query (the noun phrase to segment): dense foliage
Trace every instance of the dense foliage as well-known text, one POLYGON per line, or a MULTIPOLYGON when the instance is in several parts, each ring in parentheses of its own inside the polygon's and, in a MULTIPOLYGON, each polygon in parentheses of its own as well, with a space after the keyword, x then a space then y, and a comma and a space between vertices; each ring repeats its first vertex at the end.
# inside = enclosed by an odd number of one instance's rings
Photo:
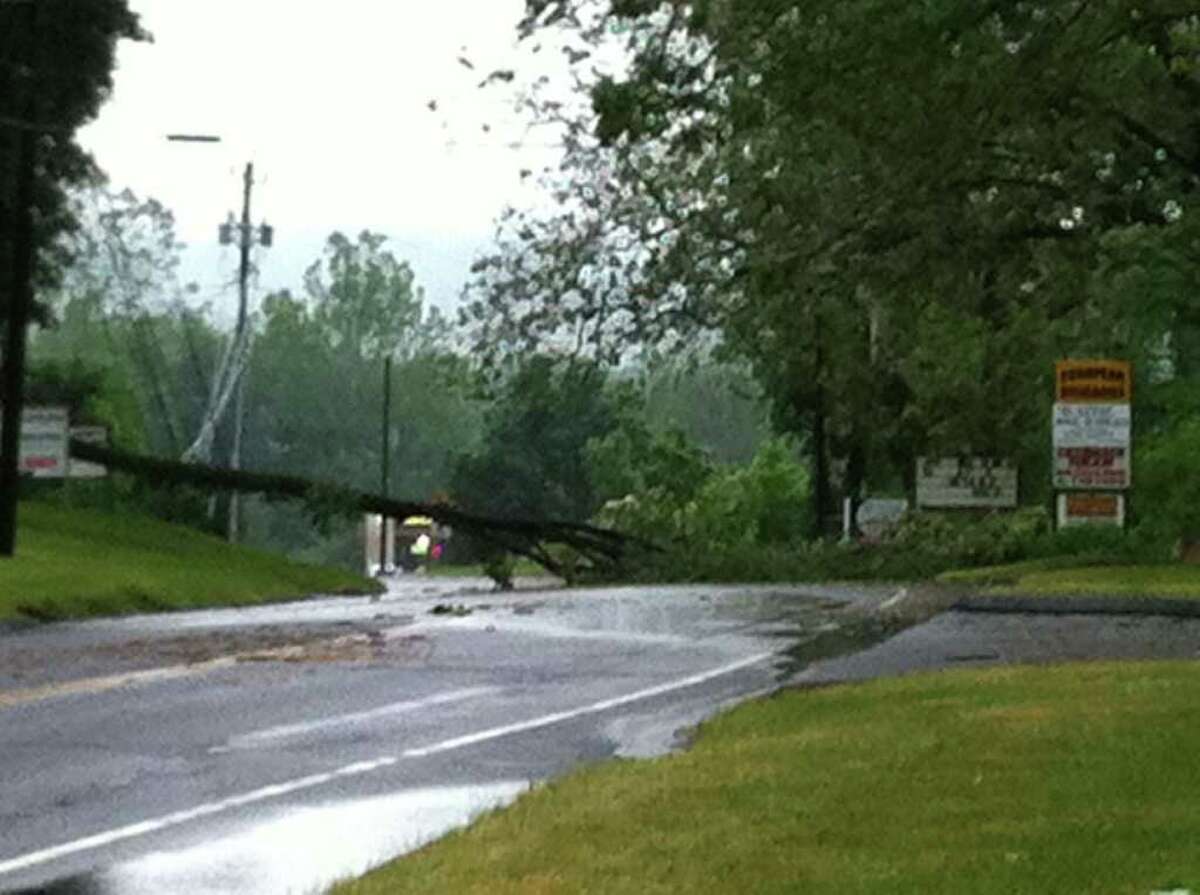
POLYGON ((1035 498, 1045 495, 1051 362, 1066 355, 1132 358, 1139 375, 1140 426, 1161 424, 1161 384, 1194 379, 1198 361, 1195 292, 1200 77, 1194 55, 1200 32, 1193 10, 1157 0, 982 5, 957 0, 900 6, 869 0, 800 6, 767 0, 699 0, 689 3, 529 0, 528 39, 559 44, 576 60, 591 104, 565 104, 530 91, 530 104, 561 125, 569 151, 563 169, 546 176, 561 204, 553 213, 514 210, 501 224, 496 252, 481 261, 468 313, 481 349, 500 354, 567 339, 582 352, 612 360, 643 346, 665 347, 709 333, 750 363, 782 429, 804 437, 822 512, 834 507, 833 486, 854 497, 866 487, 910 485, 916 456, 979 453, 1016 459, 1035 498))
MULTIPOLYGON (((1012 459, 1021 471, 1023 500, 1049 508, 1051 365, 1059 357, 1112 356, 1134 361, 1138 465, 1131 507, 1146 545, 1200 535, 1188 486, 1200 404, 1200 317, 1195 304, 1200 172, 1200 27, 1192 11, 1160 0, 1074 0, 1054 5, 947 1, 899 6, 871 0, 801 6, 766 0, 527 0, 526 39, 557 48, 573 67, 572 93, 532 73, 506 72, 485 82, 519 89, 519 100, 564 140, 563 165, 539 175, 556 205, 506 211, 493 249, 476 263, 459 329, 426 306, 411 270, 378 234, 333 235, 297 291, 266 296, 253 320, 242 453, 247 467, 325 478, 362 490, 380 487, 384 359, 392 359, 391 491, 418 498, 445 496, 470 509, 510 518, 602 519, 674 546, 693 571, 787 562, 836 563, 859 547, 802 546, 815 531, 829 533, 842 497, 912 493, 916 458, 972 454, 1012 459)), ((91 193, 74 207, 84 226, 68 247, 80 261, 60 278, 58 331, 38 337, 42 359, 97 370, 104 386, 85 400, 124 446, 178 456, 197 438, 229 340, 176 277, 174 227, 166 209, 128 194, 91 193)), ((984 519, 925 516, 910 520, 866 565, 908 552, 915 568, 1005 561, 1076 549, 1041 510, 984 519)), ((250 529, 270 543, 349 557, 352 530, 320 536, 298 512, 252 506, 250 529)), ((218 460, 234 435, 228 418, 215 433, 218 460)))
POLYGON ((129 10, 127 0, 39 0, 35 3, 15 2, 0 3, 0 223, 0 258, 4 259, 6 276, 0 280, 0 321, 7 316, 9 282, 6 275, 12 258, 20 146, 24 134, 36 133, 37 161, 34 196, 36 210, 34 242, 43 262, 36 268, 41 282, 53 281, 62 271, 61 234, 75 226, 68 189, 102 176, 94 163, 74 139, 75 130, 93 118, 111 90, 117 40, 144 38, 136 15, 129 10))

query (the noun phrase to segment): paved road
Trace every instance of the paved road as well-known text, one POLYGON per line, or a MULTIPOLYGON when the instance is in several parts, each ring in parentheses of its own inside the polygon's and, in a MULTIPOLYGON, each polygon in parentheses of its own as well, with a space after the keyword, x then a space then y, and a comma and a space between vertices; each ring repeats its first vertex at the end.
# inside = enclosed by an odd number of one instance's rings
POLYGON ((414 846, 583 762, 619 755, 654 755, 677 744, 680 731, 726 705, 772 688, 796 670, 797 643, 836 641, 854 611, 884 601, 889 591, 747 587, 665 588, 487 594, 481 582, 432 582, 405 578, 383 599, 320 600, 277 607, 11 629, 0 634, 0 891, 125 895, 144 892, 308 892, 414 846))
POLYGON ((816 686, 956 668, 1089 661, 1169 659, 1200 659, 1200 617, 1180 615, 1178 606, 1168 607, 1174 614, 1133 613, 1137 603, 1117 603, 1107 607, 1090 598, 1077 601, 1079 611, 1067 613, 1065 602, 1043 612, 947 611, 871 647, 812 664, 800 670, 788 682, 800 686, 816 686), (1095 612, 1097 606, 1108 611, 1095 612))

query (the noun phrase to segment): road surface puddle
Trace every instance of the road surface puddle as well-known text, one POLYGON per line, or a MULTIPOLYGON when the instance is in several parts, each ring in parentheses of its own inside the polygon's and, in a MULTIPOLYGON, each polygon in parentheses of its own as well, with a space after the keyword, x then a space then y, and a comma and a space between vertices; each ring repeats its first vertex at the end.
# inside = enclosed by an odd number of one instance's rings
POLYGON ((469 822, 480 814, 509 804, 530 787, 527 781, 507 781, 467 787, 414 789, 387 796, 298 808, 274 814, 261 822, 187 848, 156 853, 89 874, 62 879, 37 888, 21 890, 13 895, 211 895, 236 892, 240 895, 280 895, 324 891, 336 881, 358 875, 390 859, 413 850, 469 822))
POLYGON ((605 638, 667 642, 688 642, 718 636, 741 636, 760 637, 815 629, 844 610, 847 601, 792 589, 773 589, 755 586, 737 587, 733 593, 713 587, 643 587, 573 592, 566 598, 548 597, 520 600, 504 605, 464 605, 442 613, 457 627, 524 632, 546 637, 605 638))

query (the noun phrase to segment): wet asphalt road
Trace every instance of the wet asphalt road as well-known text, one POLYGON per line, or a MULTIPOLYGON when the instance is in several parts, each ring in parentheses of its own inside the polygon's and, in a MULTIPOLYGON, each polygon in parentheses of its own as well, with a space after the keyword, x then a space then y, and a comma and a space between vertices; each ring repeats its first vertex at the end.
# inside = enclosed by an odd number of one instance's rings
POLYGON ((661 753, 678 744, 681 731, 733 702, 777 687, 801 669, 795 645, 833 639, 835 652, 885 632, 849 630, 849 615, 887 599, 891 589, 719 587, 487 593, 483 582, 439 582, 408 578, 381 600, 339 599, 263 608, 19 628, 0 632, 0 891, 124 895, 146 892, 309 892, 417 845, 542 781, 590 760, 661 753))
MULTIPOLYGON (((1132 661, 1156 659, 1200 659, 1200 616, 1186 615, 1135 614, 1136 601, 1114 602, 1108 611, 1038 612, 947 611, 879 642, 799 669, 788 683, 799 686, 815 686, 958 668, 1085 661, 1132 661)), ((1094 600, 1078 600, 1080 607, 1103 606, 1094 600)))

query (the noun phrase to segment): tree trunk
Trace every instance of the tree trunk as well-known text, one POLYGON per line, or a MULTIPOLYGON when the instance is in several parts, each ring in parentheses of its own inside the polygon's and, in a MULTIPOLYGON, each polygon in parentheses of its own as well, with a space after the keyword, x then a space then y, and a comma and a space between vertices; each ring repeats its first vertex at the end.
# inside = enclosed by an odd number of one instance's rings
POLYGON ((850 530, 851 536, 857 536, 859 532, 857 514, 862 501, 862 494, 866 473, 866 451, 863 446, 865 439, 860 435, 856 435, 848 451, 845 484, 845 495, 850 501, 850 530))

